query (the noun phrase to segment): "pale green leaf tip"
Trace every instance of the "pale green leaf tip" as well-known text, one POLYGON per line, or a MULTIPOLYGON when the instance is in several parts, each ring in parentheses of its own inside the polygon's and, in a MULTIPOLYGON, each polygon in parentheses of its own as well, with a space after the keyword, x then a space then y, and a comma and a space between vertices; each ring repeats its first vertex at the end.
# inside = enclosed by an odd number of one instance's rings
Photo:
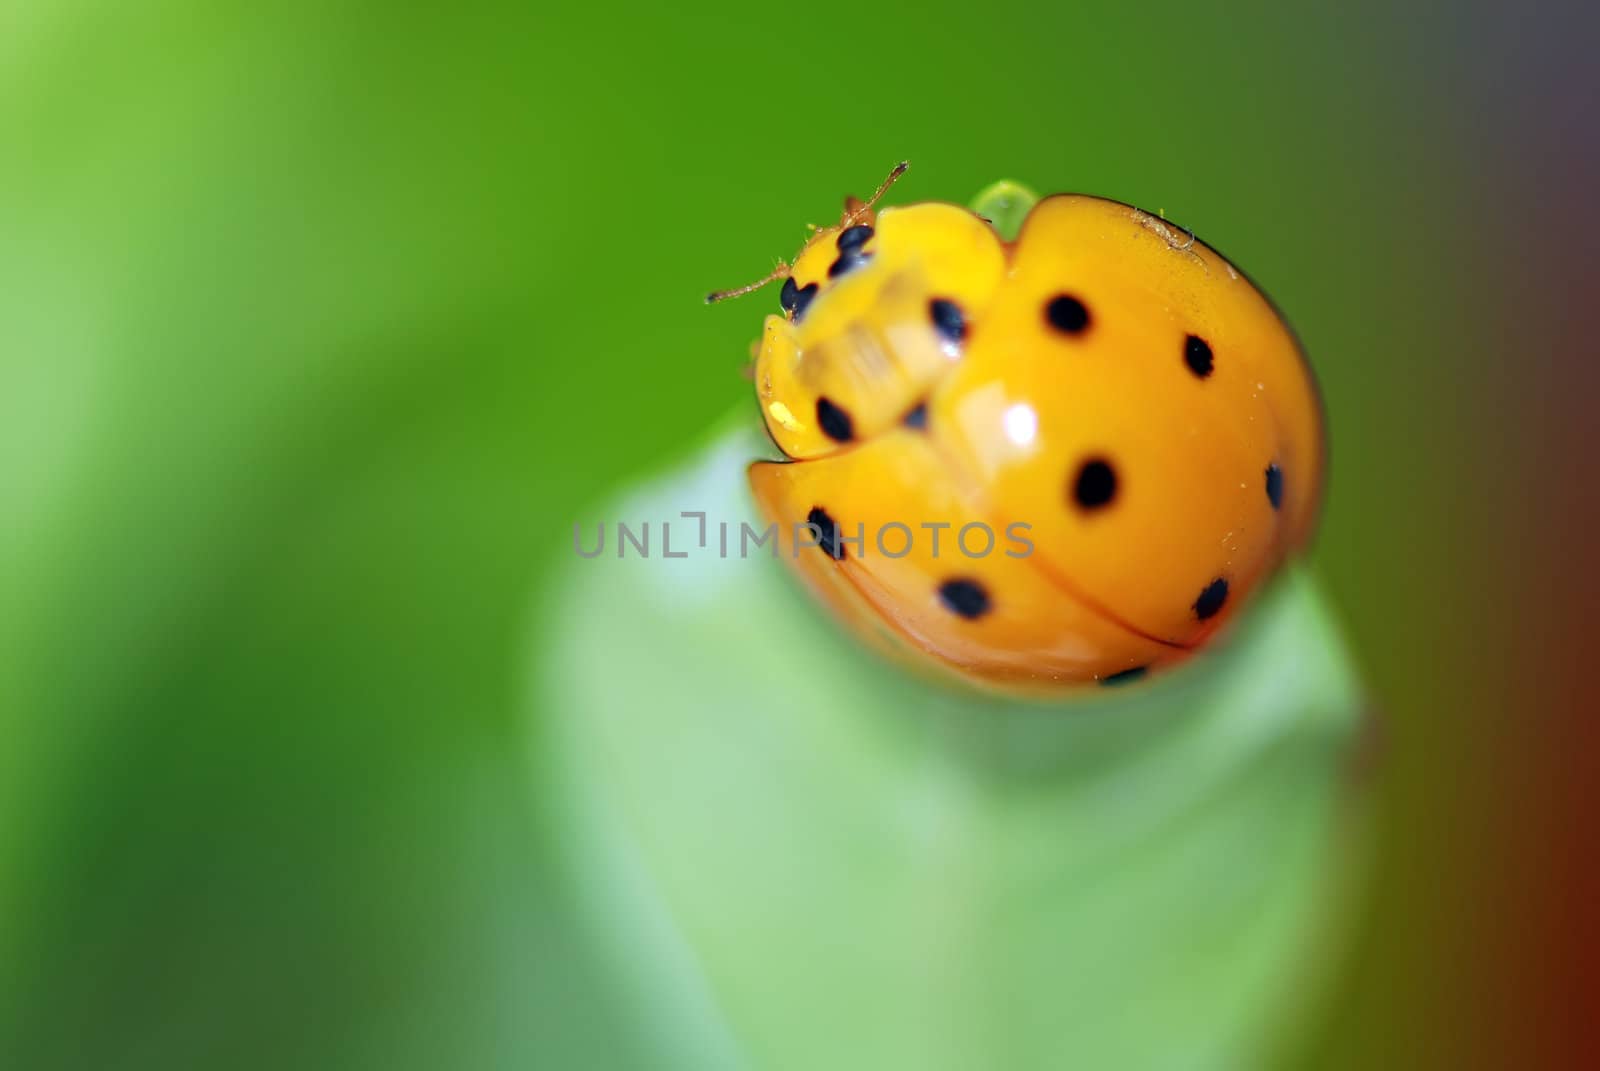
POLYGON ((1014 241, 1020 230, 1023 221, 1039 199, 1039 195, 1030 188, 1016 181, 1006 179, 995 182, 976 195, 970 205, 972 211, 989 220, 1000 237, 1006 241, 1014 241))
POLYGON ((1343 831, 1352 817, 1346 764, 1364 699, 1353 666, 1314 579, 1293 566, 1203 655, 1138 687, 1044 703, 1013 703, 935 687, 864 651, 795 582, 785 561, 719 556, 717 522, 756 522, 743 471, 762 438, 747 419, 719 430, 684 463, 596 509, 590 518, 656 520, 657 557, 567 556, 536 655, 542 786, 581 925, 626 994, 629 1023, 665 1067, 951 1068, 981 1066, 1262 1066, 1314 1003, 1343 936, 1344 907, 1360 871, 1343 831), (704 510, 710 523, 704 548, 680 510, 704 510), (687 558, 660 557, 663 520, 687 558), (1037 1015, 1015 1004, 1016 993, 1038 994, 1037 1015))

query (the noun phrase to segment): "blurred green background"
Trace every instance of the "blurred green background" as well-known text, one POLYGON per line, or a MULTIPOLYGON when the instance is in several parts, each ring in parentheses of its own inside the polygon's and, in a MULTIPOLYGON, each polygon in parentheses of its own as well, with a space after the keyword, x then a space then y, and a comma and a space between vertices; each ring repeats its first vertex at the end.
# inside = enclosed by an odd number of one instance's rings
POLYGON ((1583 410, 1598 383, 1579 301, 1597 282, 1592 223, 1581 209, 1597 175, 1585 27, 1554 8, 1535 16, 1461 5, 1013 6, 902 4, 553 11, 461 3, 442 13, 378 4, 16 3, 0 8, 0 1057, 4 1067, 373 1067, 649 1066, 613 1020, 606 982, 571 935, 527 785, 528 610, 585 507, 619 481, 673 456, 748 394, 740 372, 768 298, 705 309, 702 294, 758 275, 901 157, 915 165, 892 199, 965 199, 995 177, 1112 196, 1165 212, 1219 246, 1271 291, 1309 347, 1331 410, 1332 490, 1315 559, 1385 711, 1377 878, 1350 970, 1302 1058, 1315 1067, 1557 1064, 1582 1039, 1595 864, 1576 810, 1598 740, 1578 677, 1597 594, 1581 533, 1597 512, 1583 410))

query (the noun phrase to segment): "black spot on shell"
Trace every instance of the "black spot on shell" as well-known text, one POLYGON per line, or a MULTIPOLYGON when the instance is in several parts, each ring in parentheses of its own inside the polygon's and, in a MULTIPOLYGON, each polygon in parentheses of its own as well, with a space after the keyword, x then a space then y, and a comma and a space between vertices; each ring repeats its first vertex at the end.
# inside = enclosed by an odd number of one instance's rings
POLYGON ((963 311, 955 302, 941 298, 933 298, 929 304, 930 317, 937 332, 946 343, 959 344, 966 337, 967 327, 963 311))
POLYGON ((1274 510, 1278 510, 1281 506, 1283 491, 1283 475, 1279 466, 1275 462, 1265 469, 1265 489, 1268 500, 1274 510))
POLYGON ((1081 509, 1090 510, 1101 508, 1111 503, 1116 494, 1117 482, 1115 471, 1104 458, 1092 458, 1081 465, 1073 485, 1073 499, 1081 509))
POLYGON ((795 303, 791 313, 791 319, 798 322, 804 315, 809 305, 816 297, 820 288, 818 283, 813 282, 797 291, 795 303))
POLYGON ((869 225, 855 225, 840 232, 836 240, 836 248, 842 252, 858 249, 874 235, 874 229, 869 225))
POLYGON ((792 276, 785 279, 780 291, 780 305, 785 312, 790 314, 794 312, 798 299, 799 289, 792 276))
POLYGON ((939 594, 940 600, 947 609, 961 617, 970 620, 980 617, 990 609, 990 600, 986 591, 977 581, 964 578, 954 578, 946 581, 940 585, 939 594))
POLYGON ((819 505, 809 511, 807 519, 809 523, 816 526, 819 532, 819 549, 835 560, 842 560, 845 556, 840 540, 839 524, 819 505))
POLYGON ((1212 373, 1214 366, 1212 350, 1204 340, 1194 335, 1188 335, 1185 342, 1184 353, 1185 362, 1192 373, 1199 378, 1205 379, 1212 373))
POLYGON ((1197 618, 1202 621, 1209 619, 1219 612, 1226 602, 1229 592, 1229 586, 1227 580, 1219 577, 1211 582, 1200 594, 1193 606, 1197 618))
POLYGON ((904 416, 902 422, 905 427, 919 430, 926 428, 927 418, 927 402, 921 402, 904 416))
POLYGON ((1088 309, 1078 299, 1069 295, 1061 294, 1051 299, 1045 306, 1045 317, 1050 326, 1060 332, 1075 335, 1084 332, 1088 327, 1090 320, 1088 309))
POLYGON ((865 264, 870 258, 870 254, 865 253, 858 247, 852 247, 841 252, 839 256, 830 266, 827 273, 828 278, 832 279, 847 273, 865 264))
POLYGON ((1099 683, 1103 686, 1116 686, 1132 682, 1140 679, 1147 675, 1148 667, 1140 666, 1131 668, 1100 678, 1099 683))
POLYGON ((842 443, 853 440, 853 423, 849 413, 836 405, 823 395, 817 399, 816 414, 819 426, 830 439, 842 443))

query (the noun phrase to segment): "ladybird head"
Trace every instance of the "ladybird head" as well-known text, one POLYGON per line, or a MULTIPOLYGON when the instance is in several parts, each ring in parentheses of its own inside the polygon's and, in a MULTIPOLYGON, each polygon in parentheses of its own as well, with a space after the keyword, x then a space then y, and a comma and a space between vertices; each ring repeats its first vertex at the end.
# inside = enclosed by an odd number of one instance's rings
POLYGON ((766 280, 712 299, 743 293, 780 279, 779 314, 766 316, 751 375, 774 444, 791 457, 816 457, 905 423, 913 427, 923 418, 926 396, 960 358, 969 332, 1005 273, 1005 246, 990 220, 968 208, 933 201, 876 210, 877 202, 908 165, 895 166, 869 199, 847 198, 838 224, 813 230, 792 265, 782 265, 766 280))
POLYGON ((782 262, 768 275, 747 285, 708 294, 706 303, 714 303, 747 294, 781 280, 780 304, 787 319, 798 320, 811 301, 830 280, 846 273, 870 259, 871 253, 867 246, 874 233, 876 203, 910 166, 907 160, 896 165, 866 201, 852 196, 846 198, 839 224, 814 228, 792 264, 782 262))

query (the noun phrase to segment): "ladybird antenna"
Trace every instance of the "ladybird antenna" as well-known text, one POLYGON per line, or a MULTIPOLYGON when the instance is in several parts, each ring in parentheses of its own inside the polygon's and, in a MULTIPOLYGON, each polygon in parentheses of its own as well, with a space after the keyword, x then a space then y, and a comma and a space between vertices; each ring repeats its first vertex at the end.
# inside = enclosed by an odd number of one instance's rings
POLYGON ((896 164, 876 190, 866 202, 866 208, 872 208, 898 179, 909 169, 910 163, 907 159, 896 164))
MULTIPOLYGON (((875 205, 908 169, 910 161, 901 161, 894 166, 870 197, 864 202, 849 198, 841 227, 848 226, 860 219, 867 217, 875 205)), ((788 262, 780 261, 769 275, 743 286, 709 293, 705 298, 706 304, 714 304, 751 293, 788 276, 792 270, 788 262)), ((812 224, 811 229, 815 231, 816 227, 812 224)))
POLYGON ((875 205, 894 184, 909 168, 910 161, 901 161, 894 166, 886 177, 870 197, 864 202, 852 197, 847 199, 845 212, 840 227, 847 227, 868 217, 875 205))
POLYGON ((726 300, 743 296, 760 289, 771 283, 787 276, 791 270, 789 264, 780 260, 778 264, 767 276, 745 285, 730 289, 710 292, 705 299, 706 304, 714 304, 726 300))

